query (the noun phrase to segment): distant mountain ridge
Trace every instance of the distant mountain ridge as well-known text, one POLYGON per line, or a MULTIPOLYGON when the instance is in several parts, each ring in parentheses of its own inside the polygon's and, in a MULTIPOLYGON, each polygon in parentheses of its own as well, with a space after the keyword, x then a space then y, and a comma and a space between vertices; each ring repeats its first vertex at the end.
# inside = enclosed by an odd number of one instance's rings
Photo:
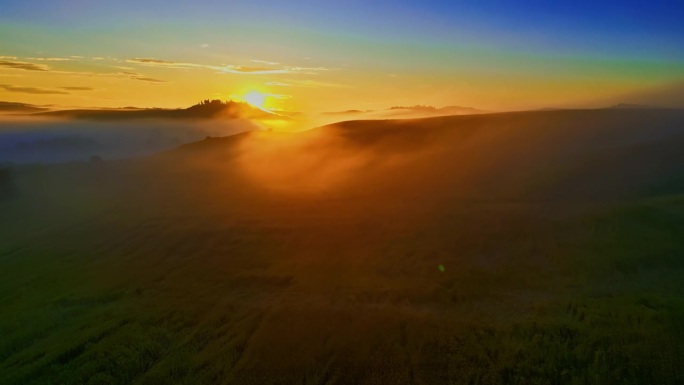
POLYGON ((199 103, 184 109, 164 109, 160 108, 142 109, 85 109, 54 111, 37 113, 33 116, 58 117, 91 120, 121 120, 144 119, 258 119, 272 118, 286 119, 286 117, 265 111, 243 102, 212 100, 204 100, 199 103))
POLYGON ((672 108, 649 105, 636 104, 628 103, 620 103, 613 105, 605 108, 609 109, 670 109, 672 108))
POLYGON ((394 106, 387 109, 375 110, 361 110, 355 109, 340 111, 324 112, 323 115, 334 116, 354 116, 372 119, 383 119, 390 118, 394 119, 401 118, 418 118, 457 115, 465 115, 487 113, 492 111, 488 111, 470 107, 458 106, 453 106, 437 107, 429 105, 415 105, 413 106, 394 106))
POLYGON ((46 108, 24 103, 12 102, 8 102, 0 101, 0 113, 3 112, 26 113, 44 111, 49 110, 46 108))
POLYGON ((460 114, 481 113, 486 111, 470 107, 458 106, 447 106, 439 108, 433 106, 427 105, 415 105, 413 106, 395 106, 390 108, 390 110, 404 110, 426 112, 432 112, 436 113, 447 112, 449 113, 460 114))
POLYGON ((600 110, 607 109, 618 109, 616 110, 625 109, 657 109, 676 110, 682 108, 655 105, 651 105, 630 103, 619 103, 603 107, 593 107, 595 108, 587 107, 545 107, 534 110, 537 111, 558 111, 579 110, 596 109, 600 110))

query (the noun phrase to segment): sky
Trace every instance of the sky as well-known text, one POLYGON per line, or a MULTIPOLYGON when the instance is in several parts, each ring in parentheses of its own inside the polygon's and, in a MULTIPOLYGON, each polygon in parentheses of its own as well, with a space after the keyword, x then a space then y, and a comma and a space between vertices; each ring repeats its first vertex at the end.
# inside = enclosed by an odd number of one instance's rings
POLYGON ((637 100, 640 95, 655 95, 660 104, 676 103, 676 98, 658 97, 662 92, 679 95, 684 86, 684 6, 682 0, 644 1, 504 1, 500 0, 344 1, 236 1, 122 0, 107 2, 87 0, 0 0, 0 100, 63 107, 187 107, 203 99, 241 100, 254 92, 265 95, 265 108, 292 113, 375 109, 409 105, 466 106, 490 110, 509 110, 554 107, 583 107, 637 100))

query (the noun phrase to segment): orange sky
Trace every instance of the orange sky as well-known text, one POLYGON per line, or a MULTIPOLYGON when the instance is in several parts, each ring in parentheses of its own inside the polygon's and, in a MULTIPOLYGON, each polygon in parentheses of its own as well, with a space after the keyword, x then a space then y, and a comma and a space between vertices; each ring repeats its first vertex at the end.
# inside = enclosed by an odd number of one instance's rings
POLYGON ((629 101, 634 95, 653 94, 684 81, 684 52, 680 37, 684 35, 670 9, 659 10, 624 7, 625 16, 595 5, 585 5, 586 9, 558 9, 548 6, 514 8, 509 5, 457 7, 451 2, 430 1, 420 6, 402 1, 387 4, 353 1, 340 5, 313 6, 309 2, 242 4, 210 1, 202 5, 174 1, 91 3, 74 0, 58 0, 47 5, 33 0, 6 5, 0 20, 0 100, 64 107, 186 107, 206 98, 241 99, 251 91, 266 95, 264 107, 289 113, 381 109, 399 105, 469 106, 487 110, 509 110, 551 107, 590 107, 629 101))

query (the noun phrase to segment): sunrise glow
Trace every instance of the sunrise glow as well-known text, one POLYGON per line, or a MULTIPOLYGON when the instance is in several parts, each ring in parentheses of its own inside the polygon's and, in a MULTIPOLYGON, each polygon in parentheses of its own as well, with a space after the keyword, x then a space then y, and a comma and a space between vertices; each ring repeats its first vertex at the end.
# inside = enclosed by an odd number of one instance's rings
POLYGON ((535 385, 684 385, 684 0, 0 0, 0 385, 274 385, 279 384, 360 385, 535 385))
POLYGON ((242 95, 254 107, 307 114, 309 118, 349 110, 376 111, 398 106, 461 106, 490 111, 548 108, 596 107, 618 103, 676 104, 684 77, 684 37, 679 9, 628 1, 616 10, 602 3, 577 4, 494 2, 486 6, 471 2, 462 7, 451 1, 406 2, 393 6, 357 1, 312 6, 305 2, 268 1, 259 3, 210 2, 205 8, 174 0, 159 6, 146 2, 98 2, 73 6, 72 2, 56 1, 53 7, 33 6, 31 1, 3 4, 0 17, 0 99, 61 108, 84 107, 186 107, 206 98, 230 99, 230 95, 242 95), (244 96, 244 89, 258 90, 244 96))
POLYGON ((265 106, 267 95, 264 94, 256 91, 252 91, 244 95, 243 99, 248 103, 255 107, 264 110, 266 109, 265 106))

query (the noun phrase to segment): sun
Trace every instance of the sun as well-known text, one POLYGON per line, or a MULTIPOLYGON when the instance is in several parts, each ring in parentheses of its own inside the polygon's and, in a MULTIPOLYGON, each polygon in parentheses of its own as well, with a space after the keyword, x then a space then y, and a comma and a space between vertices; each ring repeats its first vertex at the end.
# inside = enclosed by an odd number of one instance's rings
POLYGON ((265 109, 265 102, 267 97, 268 96, 264 94, 256 91, 251 91, 243 96, 244 101, 245 101, 253 106, 261 109, 265 109))

